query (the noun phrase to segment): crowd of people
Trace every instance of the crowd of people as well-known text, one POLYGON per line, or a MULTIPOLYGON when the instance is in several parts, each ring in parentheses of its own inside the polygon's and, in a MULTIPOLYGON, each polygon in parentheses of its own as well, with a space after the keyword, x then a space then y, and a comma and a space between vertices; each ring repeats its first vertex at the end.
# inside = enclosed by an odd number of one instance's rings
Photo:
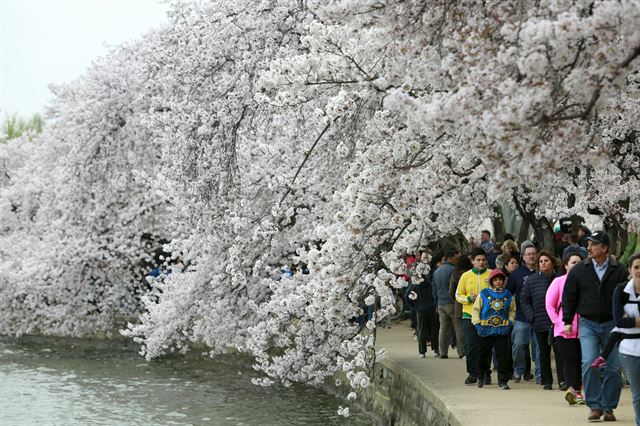
POLYGON ((609 253, 611 242, 604 231, 589 232, 584 226, 579 234, 569 235, 559 240, 554 251, 539 250, 531 240, 519 244, 508 234, 502 244, 495 243, 489 231, 482 231, 481 241, 466 255, 454 249, 444 249, 442 255, 433 254, 428 250, 406 258, 407 279, 406 301, 413 309, 411 315, 420 357, 426 357, 429 343, 436 358, 448 359, 450 347, 456 351, 459 358, 465 358, 467 374, 464 384, 483 387, 492 383, 492 371, 497 370, 497 384, 501 389, 510 390, 509 382, 534 381, 544 390, 554 389, 551 356, 554 352, 556 382, 569 405, 584 404, 590 409, 588 420, 616 421, 614 410, 618 405, 623 384, 621 365, 631 390, 636 424, 640 425, 640 256, 633 232, 623 256, 619 260, 609 253), (420 261, 431 263, 431 271, 419 279, 411 276, 420 261))

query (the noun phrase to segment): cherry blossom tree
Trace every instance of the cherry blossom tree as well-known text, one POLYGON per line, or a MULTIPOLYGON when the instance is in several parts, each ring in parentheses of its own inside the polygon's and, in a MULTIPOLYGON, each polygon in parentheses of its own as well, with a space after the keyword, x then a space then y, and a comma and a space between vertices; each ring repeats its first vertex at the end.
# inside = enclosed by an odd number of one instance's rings
MULTIPOLYGON (((202 342, 215 354, 233 349, 253 355, 260 384, 298 381, 317 384, 344 370, 354 391, 370 385, 369 369, 381 354, 375 347, 376 322, 394 311, 392 288, 406 285, 395 277, 403 270, 401 255, 475 224, 492 214, 494 202, 510 198, 536 227, 538 239, 547 245, 553 219, 596 208, 603 217, 638 223, 638 85, 640 46, 640 1, 517 1, 456 3, 448 1, 255 1, 177 2, 165 26, 99 60, 83 78, 56 89, 58 98, 51 110, 51 125, 22 152, 14 144, 0 145, 0 161, 8 170, 0 182, 0 211, 3 215, 0 278, 1 333, 87 334, 112 331, 120 314, 138 315, 122 333, 139 341, 148 359, 202 342), (167 265, 161 278, 144 280, 152 252, 147 235, 166 239, 167 265), (281 279, 280 268, 298 262, 308 265, 310 274, 281 279), (367 305, 375 305, 375 315, 363 331, 353 321, 367 305)), ((427 268, 422 263, 416 272, 416 282, 427 268)))

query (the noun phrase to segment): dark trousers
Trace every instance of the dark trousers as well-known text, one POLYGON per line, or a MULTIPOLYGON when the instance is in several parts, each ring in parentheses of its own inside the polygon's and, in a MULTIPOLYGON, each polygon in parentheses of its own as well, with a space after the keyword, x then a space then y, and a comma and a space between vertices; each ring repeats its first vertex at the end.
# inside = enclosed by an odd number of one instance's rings
POLYGON ((462 328, 464 339, 464 352, 466 360, 467 373, 473 377, 477 377, 480 372, 485 374, 485 371, 477 371, 479 351, 479 337, 475 327, 471 322, 471 318, 462 318, 462 328))
POLYGON ((548 332, 536 332, 535 335, 538 345, 540 353, 541 383, 543 385, 551 385, 553 382, 553 376, 551 366, 551 350, 553 346, 554 353, 557 363, 557 369, 558 381, 561 383, 564 379, 564 373, 561 367, 562 363, 562 358, 555 345, 549 345, 548 340, 548 332))
POLYGON ((512 370, 511 357, 511 347, 510 340, 508 335, 501 336, 496 334, 495 336, 479 337, 478 344, 478 358, 476 371, 481 372, 485 372, 490 371, 490 363, 491 355, 494 349, 498 367, 498 379, 499 383, 506 383, 510 379, 512 370))
MULTIPOLYGON (((555 343, 562 358, 562 370, 564 374, 565 382, 575 390, 579 391, 582 383, 581 364, 581 350, 579 338, 567 339, 559 336, 555 338, 555 343)), ((559 362, 556 358, 556 363, 560 363, 559 362)))
POLYGON ((439 324, 438 315, 435 309, 429 309, 424 311, 416 311, 417 321, 416 333, 418 341, 419 353, 426 354, 427 350, 427 343, 428 338, 431 342, 431 346, 434 352, 438 352, 438 342, 439 324))

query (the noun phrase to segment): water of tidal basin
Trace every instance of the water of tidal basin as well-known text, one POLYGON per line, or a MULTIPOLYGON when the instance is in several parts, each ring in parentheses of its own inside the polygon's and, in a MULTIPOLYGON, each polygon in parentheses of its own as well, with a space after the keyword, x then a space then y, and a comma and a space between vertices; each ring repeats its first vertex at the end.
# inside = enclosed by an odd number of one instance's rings
POLYGON ((2 337, 0 341, 0 426, 25 425, 146 425, 369 425, 373 421, 363 413, 355 412, 347 419, 337 415, 337 407, 346 403, 314 388, 299 385, 288 387, 276 386, 268 388, 253 385, 249 380, 257 374, 249 367, 246 358, 226 356, 217 361, 201 356, 174 357, 147 362, 137 354, 134 346, 127 343, 90 340, 37 338, 17 339, 2 337))

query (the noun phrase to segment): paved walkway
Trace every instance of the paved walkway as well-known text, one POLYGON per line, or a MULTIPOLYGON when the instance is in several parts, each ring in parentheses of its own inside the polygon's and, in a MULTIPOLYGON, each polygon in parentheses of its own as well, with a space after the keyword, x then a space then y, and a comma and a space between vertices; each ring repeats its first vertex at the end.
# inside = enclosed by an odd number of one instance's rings
MULTIPOLYGON (((464 359, 459 359, 455 350, 449 350, 449 359, 437 359, 430 350, 425 359, 418 357, 417 343, 413 338, 408 321, 394 322, 392 329, 378 329, 378 346, 386 348, 388 359, 398 367, 406 369, 431 391, 462 425, 564 425, 587 425, 588 408, 581 405, 569 406, 564 399, 564 394, 554 383, 554 390, 546 391, 533 381, 516 383, 509 381, 511 390, 505 391, 497 387, 497 373, 493 373, 492 378, 493 384, 480 389, 475 386, 465 386, 466 369, 464 359)), ((606 424, 619 425, 635 425, 630 390, 626 386, 623 390, 619 407, 615 411, 618 422, 606 424)))

